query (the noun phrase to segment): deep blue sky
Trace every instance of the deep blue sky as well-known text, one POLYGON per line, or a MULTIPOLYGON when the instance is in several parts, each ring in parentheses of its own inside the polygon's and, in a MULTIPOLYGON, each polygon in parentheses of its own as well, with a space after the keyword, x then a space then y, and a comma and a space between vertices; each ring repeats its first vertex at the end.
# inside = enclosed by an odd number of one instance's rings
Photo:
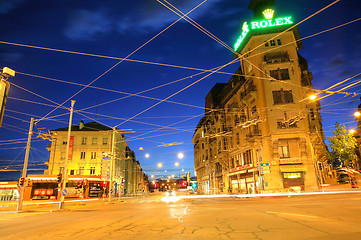
MULTIPOLYGON (((15 43, 120 58, 125 57, 168 26, 179 17, 155 0, 81 1, 0 0, 0 68, 8 66, 18 73, 8 81, 12 83, 6 108, 3 126, 0 130, 0 170, 10 164, 9 169, 20 169, 23 161, 30 118, 40 119, 54 109, 55 103, 61 104, 83 87, 68 83, 88 84, 116 64, 119 60, 51 51, 11 45, 3 42, 15 43), (62 80, 70 83, 54 81, 50 79, 62 80), (49 78, 31 77, 27 74, 49 78)), ((214 74, 168 100, 179 103, 164 102, 133 119, 119 126, 120 129, 132 129, 136 132, 125 134, 130 148, 135 151, 137 159, 148 174, 164 175, 173 173, 172 169, 177 169, 177 176, 184 169, 193 173, 193 146, 191 142, 194 130, 199 120, 203 116, 205 96, 215 83, 229 81, 230 74, 214 74), (180 146, 158 147, 163 143, 184 142, 180 146), (162 172, 155 172, 158 161, 163 163, 162 172), (178 160, 176 154, 181 151, 185 154, 184 159, 178 160), (158 129, 170 125, 178 129, 158 129), (175 161, 180 161, 180 167, 174 167, 175 161), (143 156, 147 153, 151 154, 148 160, 143 156), (143 147, 145 151, 139 151, 138 147, 143 147)), ((96 107, 92 106, 127 96, 119 92, 135 93, 190 76, 200 71, 125 61, 90 85, 104 89, 87 88, 75 97, 75 111, 91 107, 81 114, 75 112, 73 123, 96 121, 110 127, 116 126, 158 102, 158 100, 134 96, 96 107)), ((181 20, 130 57, 129 59, 205 69, 210 69, 232 61, 234 54, 185 21, 181 20)), ((314 88, 322 90, 361 71, 361 20, 341 28, 304 40, 304 47, 300 52, 308 61, 310 70, 314 76, 314 88)), ((189 16, 232 48, 241 31, 241 23, 252 18, 253 12, 247 9, 250 0, 208 0, 189 16)), ((361 17, 359 0, 342 0, 328 9, 299 25, 301 38, 348 22, 361 17)), ((351 98, 338 95, 321 100, 323 123, 326 135, 330 135, 336 120, 350 128, 357 126, 352 115, 360 102, 359 97, 351 98)), ((275 9, 278 15, 292 15, 295 22, 299 22, 333 1, 296 1, 276 0, 275 9)), ((205 74, 140 94, 147 97, 163 99, 197 80, 205 74)), ((29 168, 44 168, 38 163, 44 163, 49 155, 45 146, 50 142, 33 138, 29 168)), ((68 114, 53 118, 40 121, 37 126, 43 130, 67 127, 68 114)), ((169 1, 185 13, 203 1, 197 0, 169 1)), ((239 67, 237 62, 221 70, 232 74, 239 67)), ((61 108, 48 115, 51 117, 67 113, 61 108)), ((347 91, 360 93, 360 84, 347 91)), ((359 76, 349 82, 360 80, 359 76)), ((69 101, 64 106, 71 106, 69 101)))

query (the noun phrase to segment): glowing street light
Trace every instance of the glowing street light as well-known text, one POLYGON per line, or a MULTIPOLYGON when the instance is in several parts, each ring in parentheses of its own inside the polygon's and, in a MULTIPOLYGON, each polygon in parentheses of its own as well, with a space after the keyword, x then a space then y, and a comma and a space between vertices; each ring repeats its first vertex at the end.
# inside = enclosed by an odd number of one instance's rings
POLYGON ((181 151, 179 154, 178 152, 178 158, 181 159, 185 156, 184 155, 181 151))
POLYGON ((163 166, 162 163, 158 163, 157 165, 159 169, 160 168, 163 166))
POLYGON ((355 132, 355 130, 354 129, 350 129, 349 132, 350 134, 354 134, 355 132))
POLYGON ((361 113, 358 111, 357 110, 354 114, 355 117, 357 117, 361 116, 361 113))
POLYGON ((145 157, 148 158, 151 156, 149 154, 145 154, 145 157))
POLYGON ((317 95, 314 94, 309 97, 309 99, 313 101, 314 100, 317 98, 317 95))
POLYGON ((175 166, 178 167, 179 166, 179 162, 175 162, 175 166))
POLYGON ((171 175, 172 178, 176 177, 174 176, 176 175, 171 175))
POLYGON ((184 169, 180 170, 184 172, 184 169))
POLYGON ((154 178, 154 175, 151 175, 151 178, 154 178))

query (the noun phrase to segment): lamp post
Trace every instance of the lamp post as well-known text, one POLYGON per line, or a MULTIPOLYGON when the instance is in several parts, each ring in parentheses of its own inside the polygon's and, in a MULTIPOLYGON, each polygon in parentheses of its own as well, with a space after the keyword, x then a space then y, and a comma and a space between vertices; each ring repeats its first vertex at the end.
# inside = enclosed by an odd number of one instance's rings
POLYGON ((113 171, 113 167, 115 156, 115 132, 116 132, 115 128, 113 128, 112 133, 112 139, 111 156, 110 162, 109 177, 109 187, 108 198, 108 202, 111 202, 111 199, 113 191, 113 177, 114 173, 113 171))
POLYGON ((70 137, 71 133, 71 129, 73 112, 74 105, 76 101, 75 100, 71 100, 70 116, 69 121, 68 129, 67 142, 66 156, 65 158, 64 169, 61 187, 60 189, 61 195, 61 197, 59 205, 59 209, 63 209, 64 207, 64 201, 66 193, 65 191, 63 194, 63 190, 65 190, 67 181, 67 171, 68 173, 67 167, 69 156, 70 137))

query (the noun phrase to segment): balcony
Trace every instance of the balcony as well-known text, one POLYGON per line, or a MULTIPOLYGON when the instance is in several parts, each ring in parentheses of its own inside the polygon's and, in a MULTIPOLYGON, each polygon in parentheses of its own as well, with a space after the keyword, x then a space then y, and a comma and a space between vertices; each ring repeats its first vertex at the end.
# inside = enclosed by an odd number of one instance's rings
POLYGON ((253 131, 247 134, 246 135, 246 139, 248 140, 254 137, 258 136, 262 136, 261 130, 255 130, 257 131, 253 131))
POLYGON ((278 53, 273 53, 265 54, 264 57, 264 61, 268 64, 274 63, 289 62, 290 60, 289 56, 287 52, 276 52, 278 53))
POLYGON ((245 98, 249 93, 257 91, 257 89, 256 85, 252 83, 245 87, 244 91, 241 92, 240 95, 241 100, 245 98))

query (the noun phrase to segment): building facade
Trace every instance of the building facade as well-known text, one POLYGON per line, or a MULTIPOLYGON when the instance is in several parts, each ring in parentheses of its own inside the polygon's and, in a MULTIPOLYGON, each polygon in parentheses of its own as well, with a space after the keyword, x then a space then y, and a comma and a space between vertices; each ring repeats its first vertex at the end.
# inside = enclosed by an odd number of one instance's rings
POLYGON ((325 154, 326 146, 323 141, 325 138, 322 126, 320 112, 321 107, 319 101, 312 101, 308 98, 314 93, 312 82, 312 75, 308 70, 307 61, 297 52, 302 48, 302 44, 297 26, 293 26, 293 18, 277 16, 272 8, 274 1, 262 1, 252 0, 248 8, 254 11, 254 18, 250 23, 244 22, 243 31, 235 46, 235 52, 234 57, 238 58, 240 66, 232 78, 226 83, 217 83, 206 96, 205 115, 198 124, 193 137, 195 166, 199 189, 203 193, 256 193, 282 191, 316 190, 327 180, 329 169, 325 154))
MULTIPOLYGON (((114 132, 114 143, 113 142, 113 129, 95 122, 85 123, 81 122, 80 124, 71 127, 71 134, 69 146, 69 152, 67 166, 67 173, 69 177, 76 176, 81 176, 84 178, 99 177, 102 181, 106 182, 110 180, 111 160, 114 159, 113 165, 113 181, 115 194, 136 193, 142 191, 148 184, 144 182, 144 174, 139 162, 135 158, 135 154, 130 149, 125 140, 125 136, 117 131, 114 132), (112 158, 112 148, 114 144, 114 157, 112 158)), ((66 155, 68 127, 52 130, 52 143, 47 147, 51 154, 47 163, 48 169, 44 174, 51 175, 63 174, 66 155)))

